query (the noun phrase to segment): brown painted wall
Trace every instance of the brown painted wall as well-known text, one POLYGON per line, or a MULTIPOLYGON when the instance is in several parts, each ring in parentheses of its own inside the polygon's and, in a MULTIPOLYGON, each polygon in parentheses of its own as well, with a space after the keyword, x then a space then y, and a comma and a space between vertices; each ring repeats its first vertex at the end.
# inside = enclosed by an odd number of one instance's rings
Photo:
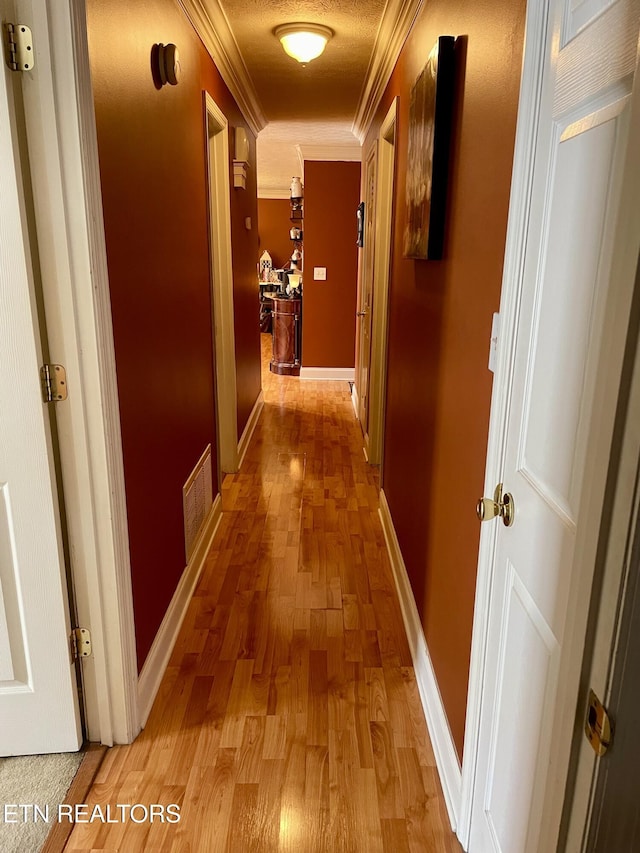
POLYGON ((326 367, 349 368, 354 366, 358 250, 356 246, 356 209, 360 199, 360 163, 344 162, 305 161, 304 174, 304 267, 303 290, 302 363, 303 367, 326 367), (327 281, 313 281, 313 270, 315 266, 327 267, 327 281))
POLYGON ((417 603, 441 693, 458 752, 462 756, 479 534, 474 508, 483 488, 492 376, 487 367, 492 314, 499 306, 522 50, 525 0, 431 0, 419 19, 404 48, 366 144, 374 138, 394 96, 400 95, 397 131, 397 176, 389 325, 388 379, 383 484, 417 603), (402 237, 405 225, 405 189, 409 92, 439 34, 461 36, 457 104, 454 129, 445 258, 441 261, 415 261, 402 258, 402 237))
MULTIPOLYGON (((181 488, 207 444, 215 448, 215 428, 203 89, 207 89, 234 126, 245 122, 201 43, 173 0, 88 0, 88 28, 97 125, 122 431, 138 660, 141 668, 185 566, 181 488), (177 44, 183 73, 178 86, 155 89, 150 68, 151 47, 156 42, 177 44)), ((257 229, 245 231, 244 217, 257 218, 255 170, 250 170, 247 191, 231 190, 239 430, 243 428, 260 389, 259 333, 256 318, 255 260, 257 256, 257 229)))
POLYGON ((293 249, 293 244, 289 236, 289 231, 293 224, 290 220, 290 201, 286 199, 258 199, 258 216, 259 256, 266 249, 271 256, 274 268, 282 268, 290 259, 293 249))

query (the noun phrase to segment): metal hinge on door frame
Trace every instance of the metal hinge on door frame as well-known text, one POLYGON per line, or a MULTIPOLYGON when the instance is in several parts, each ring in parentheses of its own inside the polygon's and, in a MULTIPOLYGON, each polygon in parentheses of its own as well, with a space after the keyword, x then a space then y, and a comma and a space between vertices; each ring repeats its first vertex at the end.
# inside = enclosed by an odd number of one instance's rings
POLYGON ((92 652, 91 636, 89 630, 85 628, 75 628, 70 635, 70 644, 72 660, 73 661, 90 656, 92 652))
POLYGON ((595 753, 599 756, 603 756, 611 745, 613 736, 611 720, 608 713, 593 690, 590 688, 587 709, 585 720, 585 734, 595 753))
POLYGON ((67 399, 67 387, 66 370, 62 365, 56 364, 44 364, 40 370, 43 401, 46 403, 63 401, 67 399))
POLYGON ((9 68, 14 71, 30 71, 34 68, 35 62, 32 32, 28 26, 21 24, 7 23, 4 24, 5 36, 5 41, 6 61, 9 68))

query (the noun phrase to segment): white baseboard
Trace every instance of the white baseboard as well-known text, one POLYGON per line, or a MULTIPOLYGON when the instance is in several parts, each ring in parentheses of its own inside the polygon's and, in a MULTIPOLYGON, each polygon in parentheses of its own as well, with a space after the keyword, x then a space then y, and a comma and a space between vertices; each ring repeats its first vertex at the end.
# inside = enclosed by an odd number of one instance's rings
POLYGON ((359 411, 359 397, 357 388, 355 384, 354 384, 352 389, 351 398, 355 414, 357 420, 359 420, 358 409, 359 411))
POLYGON ((238 469, 240 468, 244 460, 245 455, 260 415, 264 406, 264 400, 263 391, 261 390, 257 398, 246 424, 238 445, 238 469))
POLYGON ((324 380, 355 381, 355 368, 310 367, 302 367, 300 373, 300 379, 324 380))
POLYGON ((191 559, 184 571, 157 633, 138 680, 138 710, 141 727, 145 726, 169 660, 190 601, 201 573, 204 562, 222 517, 222 503, 220 494, 217 494, 194 549, 191 559))
POLYGON ((420 619, 384 491, 380 490, 379 512, 398 593, 403 617, 414 665, 417 683, 436 760, 451 825, 454 832, 457 828, 461 805, 462 789, 462 778, 461 769, 427 646, 420 619))

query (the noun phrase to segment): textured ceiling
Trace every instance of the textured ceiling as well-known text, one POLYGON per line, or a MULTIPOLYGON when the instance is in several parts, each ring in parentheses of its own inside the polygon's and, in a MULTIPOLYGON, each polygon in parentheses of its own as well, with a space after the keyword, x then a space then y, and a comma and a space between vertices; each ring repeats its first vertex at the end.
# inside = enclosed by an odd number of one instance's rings
POLYGON ((301 119, 308 120, 353 120, 369 62, 375 38, 386 0, 366 0, 362 3, 351 0, 251 0, 220 0, 255 88, 266 118, 270 121, 301 119), (334 33, 321 57, 304 66, 285 54, 273 31, 279 25, 298 21, 323 24, 330 27, 334 33))
POLYGON ((269 123, 265 129, 259 134, 257 142, 258 176, 259 197, 272 198, 286 195, 293 176, 302 176, 301 159, 315 159, 314 154, 321 147, 323 152, 322 157, 328 159, 359 159, 361 149, 358 141, 351 131, 351 121, 329 122, 278 121, 269 123))
POLYGON ((267 0, 219 0, 226 16, 255 89, 263 112, 269 123, 258 139, 258 185, 261 196, 288 187, 292 174, 299 174, 297 145, 358 144, 351 130, 362 91, 386 0, 267 0), (335 31, 322 56, 304 66, 285 54, 273 31, 278 25, 298 21, 323 24, 335 31))

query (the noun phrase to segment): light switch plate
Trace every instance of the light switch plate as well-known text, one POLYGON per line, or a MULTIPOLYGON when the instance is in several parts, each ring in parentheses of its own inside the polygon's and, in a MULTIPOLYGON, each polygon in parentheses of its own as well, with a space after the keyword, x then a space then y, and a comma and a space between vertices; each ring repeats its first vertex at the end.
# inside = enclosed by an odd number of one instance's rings
POLYGON ((324 267, 314 267, 314 273, 313 278, 318 281, 327 279, 327 269, 324 267))

